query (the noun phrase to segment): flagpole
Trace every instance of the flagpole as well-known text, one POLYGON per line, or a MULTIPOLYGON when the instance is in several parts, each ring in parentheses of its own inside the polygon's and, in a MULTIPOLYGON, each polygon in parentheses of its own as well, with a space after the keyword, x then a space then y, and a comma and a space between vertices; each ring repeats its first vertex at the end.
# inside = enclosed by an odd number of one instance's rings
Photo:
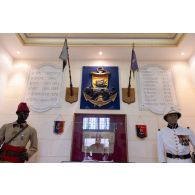
POLYGON ((65 100, 70 103, 72 103, 78 101, 78 88, 74 87, 73 88, 72 79, 71 73, 70 62, 68 50, 67 38, 65 37, 64 45, 61 53, 59 57, 62 61, 63 59, 63 73, 65 68, 65 67, 68 62, 69 73, 70 85, 70 87, 66 87, 66 93, 65 100))
POLYGON ((131 76, 132 72, 134 77, 134 73, 136 69, 138 72, 138 66, 136 56, 134 49, 134 42, 133 44, 131 59, 130 72, 129 79, 128 88, 122 88, 122 91, 123 101, 128 104, 135 102, 135 89, 133 88, 131 88, 131 76))
POLYGON ((69 58, 68 47, 67 43, 67 39, 65 38, 67 49, 67 57, 69 70, 69 74, 70 84, 70 96, 73 96, 73 88, 71 74, 70 63, 69 58))
POLYGON ((133 47, 132 52, 131 61, 130 74, 129 78, 128 91, 128 97, 130 97, 131 81, 131 74, 132 64, 133 52, 134 48, 134 44, 133 42, 133 47))
POLYGON ((128 87, 128 97, 130 97, 130 93, 131 83, 131 68, 130 70, 129 82, 128 87))

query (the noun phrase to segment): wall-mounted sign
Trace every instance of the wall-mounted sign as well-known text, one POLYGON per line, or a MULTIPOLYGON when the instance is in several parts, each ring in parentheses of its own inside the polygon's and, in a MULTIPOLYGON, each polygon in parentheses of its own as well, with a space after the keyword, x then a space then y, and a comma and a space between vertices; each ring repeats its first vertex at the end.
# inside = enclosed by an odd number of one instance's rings
POLYGON ((118 68, 119 67, 109 67, 111 66, 97 67, 85 66, 83 67, 82 78, 81 99, 80 108, 83 109, 120 109, 119 87, 118 68))
POLYGON ((32 68, 30 72, 25 96, 25 100, 33 111, 40 112, 46 111, 54 107, 60 107, 62 98, 61 96, 63 75, 62 70, 53 66, 49 65, 45 65, 38 68, 32 68))
POLYGON ((140 67, 139 69, 138 76, 138 82, 139 96, 138 96, 140 108, 142 110, 149 110, 157 114, 163 114, 168 110, 172 108, 178 108, 175 91, 173 83, 172 74, 171 70, 165 67, 158 65, 145 65, 144 67, 140 67))

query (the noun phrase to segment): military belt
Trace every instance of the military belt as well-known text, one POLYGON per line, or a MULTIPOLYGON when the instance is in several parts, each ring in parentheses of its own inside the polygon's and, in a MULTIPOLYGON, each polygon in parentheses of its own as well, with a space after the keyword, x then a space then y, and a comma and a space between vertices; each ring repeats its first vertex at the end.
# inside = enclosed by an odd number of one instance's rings
POLYGON ((21 153, 22 152, 8 151, 2 151, 1 154, 2 155, 14 157, 20 157, 21 153))
POLYGON ((189 153, 185 155, 177 155, 169 153, 166 153, 166 155, 168 158, 177 159, 175 158, 182 159, 187 159, 191 158, 191 157, 190 153, 189 153))

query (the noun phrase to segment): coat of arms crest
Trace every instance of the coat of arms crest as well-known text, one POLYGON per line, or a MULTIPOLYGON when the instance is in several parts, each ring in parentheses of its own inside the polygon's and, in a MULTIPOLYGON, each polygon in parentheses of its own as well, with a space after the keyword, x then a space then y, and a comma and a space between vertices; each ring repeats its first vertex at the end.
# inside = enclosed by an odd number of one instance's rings
POLYGON ((117 95, 117 93, 115 89, 108 89, 108 84, 109 76, 110 72, 103 69, 103 67, 98 67, 96 72, 91 72, 92 78, 92 86, 86 87, 84 94, 85 100, 90 102, 94 105, 100 107, 110 103, 112 101, 113 103, 117 95))
MULTIPOLYGON (((101 108, 111 103, 114 103, 117 97, 118 96, 119 96, 117 87, 114 86, 110 81, 111 74, 112 74, 110 69, 110 71, 103 67, 97 67, 95 72, 94 70, 93 70, 89 72, 89 80, 87 84, 84 88, 82 87, 83 90, 82 93, 83 96, 85 101, 90 103, 95 108, 101 108)), ((114 81, 114 76, 112 76, 112 82, 115 82, 117 81, 118 77, 118 74, 116 80, 116 81, 114 81)))

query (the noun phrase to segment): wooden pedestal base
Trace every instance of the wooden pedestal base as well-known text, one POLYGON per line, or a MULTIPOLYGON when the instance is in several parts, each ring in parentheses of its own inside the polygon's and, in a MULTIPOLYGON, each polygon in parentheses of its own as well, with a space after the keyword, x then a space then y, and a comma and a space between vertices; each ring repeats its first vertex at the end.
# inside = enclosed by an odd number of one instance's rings
POLYGON ((130 88, 130 95, 128 98, 128 88, 122 88, 122 98, 123 102, 127 103, 128 104, 135 102, 135 89, 134 88, 130 88))
POLYGON ((73 88, 73 94, 71 97, 71 93, 70 88, 67 87, 66 90, 66 95, 65 100, 70 103, 74 103, 74 102, 78 101, 78 88, 73 87, 72 90, 73 88))

